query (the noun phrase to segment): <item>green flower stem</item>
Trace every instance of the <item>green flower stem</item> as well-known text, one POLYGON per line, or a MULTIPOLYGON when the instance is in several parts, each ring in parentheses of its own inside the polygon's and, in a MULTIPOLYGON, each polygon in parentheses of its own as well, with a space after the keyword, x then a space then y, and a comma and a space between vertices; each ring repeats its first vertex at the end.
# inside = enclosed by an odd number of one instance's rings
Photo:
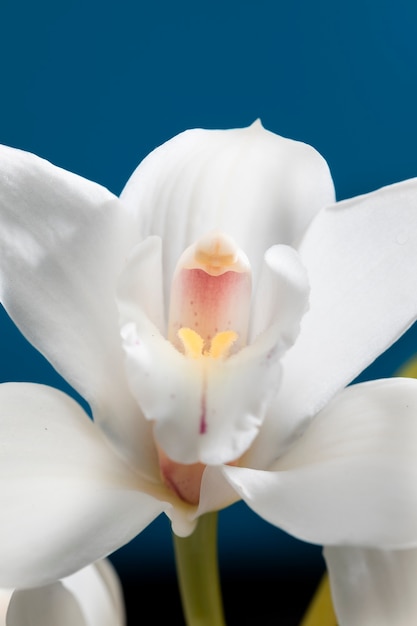
POLYGON ((199 518, 195 531, 188 537, 182 538, 173 534, 174 549, 179 587, 185 619, 187 626, 225 626, 220 584, 217 551, 217 512, 206 514, 199 518))

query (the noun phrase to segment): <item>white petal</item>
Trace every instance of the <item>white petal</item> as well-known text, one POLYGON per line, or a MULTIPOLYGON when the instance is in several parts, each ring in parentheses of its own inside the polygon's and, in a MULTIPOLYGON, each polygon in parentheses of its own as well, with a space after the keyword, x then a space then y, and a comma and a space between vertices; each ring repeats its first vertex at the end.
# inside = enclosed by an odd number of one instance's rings
POLYGON ((65 587, 70 590, 78 602, 86 621, 86 626, 123 626, 125 622, 125 616, 123 604, 121 586, 115 570, 109 561, 105 560, 85 568, 62 580, 65 587))
POLYGON ((240 500, 240 497, 235 490, 226 479, 222 471, 222 466, 207 466, 203 474, 200 493, 200 499, 196 516, 199 516, 211 511, 218 511, 240 500))
POLYGON ((166 322, 164 318, 164 306, 162 288, 163 284, 162 263, 162 244, 159 237, 148 237, 137 245, 131 252, 120 276, 117 291, 120 324, 124 324, 134 319, 136 307, 140 309, 149 318, 162 334, 166 334, 166 322))
POLYGON ((96 418, 102 422, 105 429, 130 460, 142 458, 142 466, 153 466, 146 447, 139 444, 143 440, 137 406, 129 392, 124 375, 123 358, 119 337, 118 314, 114 297, 116 280, 133 236, 130 220, 122 203, 105 188, 59 168, 29 153, 0 146, 0 298, 7 311, 29 341, 42 352, 64 378, 90 403, 96 418))
POLYGON ((349 387, 334 398, 332 402, 317 415, 303 435, 286 454, 279 459, 269 472, 225 466, 223 470, 229 481, 251 508, 263 518, 297 537, 313 543, 332 545, 359 545, 371 547, 398 548, 417 546, 417 381, 409 379, 389 379, 349 387))
POLYGON ((351 547, 325 547, 324 554, 329 571, 333 599, 340 626, 412 626, 417 623, 417 597, 415 584, 417 579, 417 550, 386 551, 351 547))
MULTIPOLYGON (((251 335, 255 336, 261 332, 274 332, 285 340, 286 348, 291 348, 299 334, 301 321, 308 308, 309 290, 308 276, 297 252, 288 246, 275 245, 266 252, 260 279, 254 301, 254 311, 252 317, 251 335)), ((272 458, 279 454, 280 445, 284 446, 286 438, 286 428, 293 434, 293 424, 287 419, 286 410, 278 411, 274 410, 268 407, 261 431, 251 447, 245 455, 244 464, 251 467, 264 468, 270 464, 272 458)), ((279 395, 278 385, 282 380, 275 380, 275 388, 279 395)), ((269 396, 273 408, 276 395, 269 396)))
POLYGON ((196 440, 198 436, 203 392, 201 369, 196 361, 188 359, 174 348, 159 332, 146 316, 137 311, 135 321, 127 324, 122 328, 123 345, 126 353, 126 364, 130 387, 148 420, 157 422, 155 435, 158 442, 172 459, 186 463, 192 463, 198 461, 198 452, 196 448, 196 440), (175 452, 179 445, 179 451, 175 452))
POLYGON ((288 347, 292 345, 298 335, 300 327, 300 322, 308 307, 309 288, 308 277, 297 252, 293 248, 283 245, 275 245, 266 251, 257 290, 254 299, 254 312, 252 316, 251 336, 253 338, 266 331, 272 326, 276 326, 285 338, 288 347))
POLYGON ((107 559, 103 559, 103 560, 96 562, 93 567, 95 567, 104 583, 106 584, 108 592, 112 598, 112 602, 121 623, 124 623, 125 619, 125 609, 123 589, 119 578, 116 571, 111 562, 107 559))
POLYGON ((166 243, 164 254, 165 297, 167 298, 174 269, 181 254, 187 247, 207 232, 218 229, 234 238, 237 244, 248 256, 256 279, 266 249, 277 243, 294 243, 301 235, 312 218, 322 206, 334 202, 334 188, 327 164, 311 146, 281 137, 263 129, 259 121, 247 128, 227 130, 190 130, 180 134, 153 151, 140 165, 129 180, 121 196, 137 216, 144 235, 159 234, 166 243))
POLYGON ((0 605, 0 626, 6 626, 6 613, 12 597, 11 607, 7 615, 7 626, 41 626, 63 624, 70 626, 125 626, 125 613, 122 588, 114 568, 108 560, 103 560, 81 570, 57 583, 27 590, 9 591, 0 590, 0 597, 5 603, 0 605))
POLYGON ((0 520, 0 587, 31 587, 59 579, 108 554, 129 541, 170 504, 154 498, 163 498, 162 488, 145 482, 116 456, 103 437, 100 431, 71 398, 54 389, 43 386, 23 383, 6 383, 0 386, 0 498, 2 505, 0 520))
POLYGON ((84 617, 77 601, 71 592, 64 588, 61 582, 57 582, 45 587, 18 591, 13 593, 7 615, 7 626, 58 626, 89 626, 84 617))
POLYGON ((279 454, 279 443, 303 426, 303 422, 314 414, 340 389, 349 383, 404 332, 417 317, 417 291, 415 287, 415 269, 417 265, 417 178, 382 189, 376 192, 340 203, 322 212, 314 219, 299 249, 302 260, 307 269, 311 290, 309 311, 303 318, 300 334, 294 346, 283 358, 283 382, 274 406, 265 422, 262 445, 266 465, 279 454), (277 420, 276 415, 281 415, 284 419, 277 420))
POLYGON ((0 589, 0 626, 6 626, 6 616, 8 608, 13 592, 13 590, 0 589))

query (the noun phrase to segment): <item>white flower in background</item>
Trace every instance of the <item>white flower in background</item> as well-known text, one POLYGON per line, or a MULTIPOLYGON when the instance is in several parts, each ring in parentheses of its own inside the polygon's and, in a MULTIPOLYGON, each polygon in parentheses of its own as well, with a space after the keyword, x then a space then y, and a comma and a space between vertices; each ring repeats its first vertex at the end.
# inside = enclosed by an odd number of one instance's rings
MULTIPOLYGON (((417 180, 406 181, 351 200, 335 203, 332 180, 325 160, 312 147, 274 135, 257 123, 246 129, 222 131, 191 130, 181 134, 151 153, 132 175, 119 199, 103 188, 27 153, 3 146, 0 151, 0 291, 2 303, 21 331, 90 404, 93 422, 75 401, 55 389, 28 383, 4 383, 0 389, 0 500, 0 585, 18 587, 45 584, 81 568, 125 544, 163 511, 170 517, 177 535, 191 534, 198 516, 242 499, 263 518, 306 541, 334 547, 348 554, 355 547, 402 549, 417 545, 417 382, 400 378, 344 388, 413 323, 417 316, 417 180)), ((340 562, 328 553, 328 561, 335 585, 340 562)))
POLYGON ((13 591, 0 590, 0 626, 125 626, 125 615, 122 591, 118 577, 109 561, 104 560, 87 567, 62 580, 43 587, 13 591))
POLYGON ((359 548, 344 548, 333 546, 325 548, 324 553, 330 572, 333 601, 340 625, 356 626, 360 625, 373 626, 414 626, 417 618, 417 596, 416 591, 417 569, 417 549, 393 551, 359 548))

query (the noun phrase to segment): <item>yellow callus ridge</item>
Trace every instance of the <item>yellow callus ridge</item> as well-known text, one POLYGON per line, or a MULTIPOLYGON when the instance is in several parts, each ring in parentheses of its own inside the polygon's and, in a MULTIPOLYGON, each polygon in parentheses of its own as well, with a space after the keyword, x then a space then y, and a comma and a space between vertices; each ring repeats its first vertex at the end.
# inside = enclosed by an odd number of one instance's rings
POLYGON ((208 354, 210 357, 215 358, 226 357, 231 347, 238 337, 237 333, 233 331, 224 331, 218 333, 213 337, 208 354))
POLYGON ((204 356, 208 356, 215 359, 219 358, 223 358, 227 356, 231 347, 238 337, 237 333, 233 331, 223 331, 216 334, 211 341, 209 349, 205 348, 205 343, 202 337, 195 331, 189 328, 183 327, 178 331, 178 335, 183 345, 184 353, 187 357, 197 359, 204 356))
POLYGON ((183 344, 184 352, 187 357, 196 359, 201 357, 203 352, 204 345, 204 341, 200 335, 192 329, 183 327, 178 331, 178 335, 183 344))

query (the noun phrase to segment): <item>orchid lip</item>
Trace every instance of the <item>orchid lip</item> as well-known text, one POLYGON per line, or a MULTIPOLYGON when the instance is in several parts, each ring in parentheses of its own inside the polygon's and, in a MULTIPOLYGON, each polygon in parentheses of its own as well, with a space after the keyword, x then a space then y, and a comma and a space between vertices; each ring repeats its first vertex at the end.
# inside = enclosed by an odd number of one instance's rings
MULTIPOLYGON (((151 313, 159 310, 152 301, 153 290, 148 289, 147 271, 158 266, 157 258, 162 256, 162 248, 154 237, 137 248, 121 290, 119 304, 123 345, 126 356, 126 368, 130 390, 147 420, 153 424, 152 432, 155 443, 172 462, 187 466, 197 463, 212 465, 235 462, 252 446, 259 433, 269 407, 281 384, 281 358, 297 336, 300 320, 306 309, 308 290, 304 269, 296 252, 287 246, 275 246, 265 257, 264 281, 257 285, 256 299, 262 303, 263 319, 257 319, 254 333, 253 319, 259 307, 252 309, 251 276, 245 254, 234 244, 232 256, 235 262, 216 275, 205 272, 198 260, 195 264, 191 262, 199 241, 181 255, 172 281, 169 325, 157 326, 151 313), (251 319, 251 340, 247 341, 249 321, 251 319), (139 288, 135 288, 139 277, 139 288)), ((219 233, 215 232, 213 247, 217 255, 219 233)), ((225 236, 228 248, 226 257, 230 252, 230 238, 225 236)), ((206 235, 204 249, 209 248, 206 235)))

